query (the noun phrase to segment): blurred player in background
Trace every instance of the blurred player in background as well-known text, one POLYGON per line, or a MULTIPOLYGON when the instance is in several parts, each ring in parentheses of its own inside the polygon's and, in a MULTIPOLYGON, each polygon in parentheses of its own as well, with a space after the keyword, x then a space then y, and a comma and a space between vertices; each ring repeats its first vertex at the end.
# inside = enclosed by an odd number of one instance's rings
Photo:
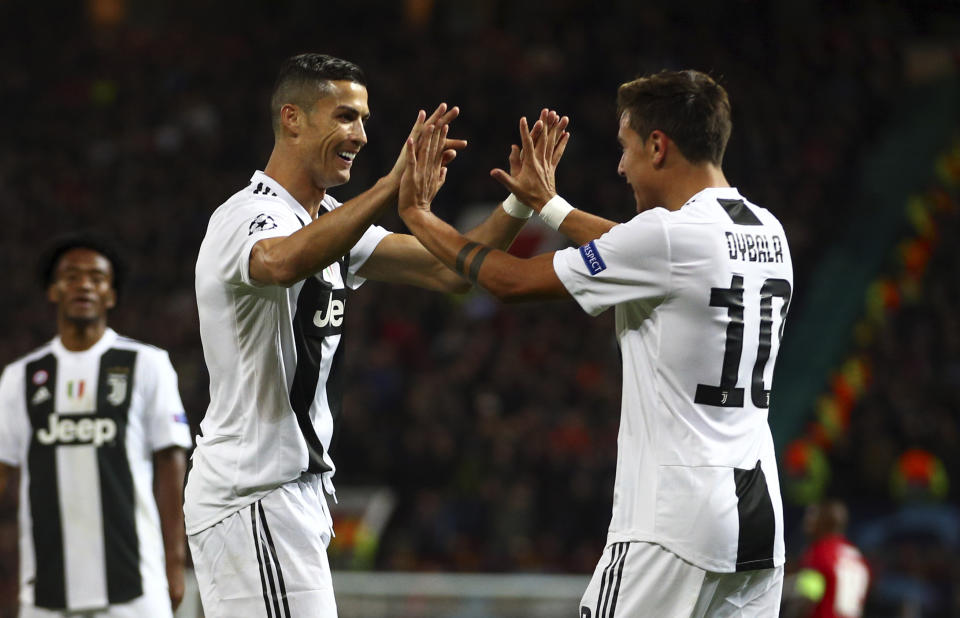
POLYGON ((186 548, 181 504, 185 465, 184 449, 191 445, 190 432, 178 390, 177 377, 166 351, 119 335, 107 326, 107 312, 115 306, 123 277, 123 266, 115 251, 100 239, 79 234, 56 241, 40 265, 48 299, 57 306, 57 336, 47 344, 5 367, 0 382, 0 487, 10 475, 19 475, 20 617, 68 616, 141 618, 170 616, 183 597, 186 548))
POLYGON ((465 238, 430 212, 430 204, 443 179, 442 147, 437 139, 407 147, 417 161, 404 172, 399 203, 401 217, 422 243, 442 261, 505 301, 574 298, 591 316, 615 306, 616 328, 623 360, 623 394, 613 512, 605 550, 581 602, 581 618, 624 616, 776 616, 779 611, 784 561, 782 510, 774 448, 767 421, 771 379, 792 290, 793 270, 783 228, 774 216, 730 187, 720 167, 731 128, 728 94, 713 79, 697 71, 665 71, 623 84, 618 91, 620 173, 631 187, 639 214, 621 225, 572 208, 554 190, 554 170, 567 140, 555 113, 544 110, 534 128, 546 133, 535 145, 521 119, 523 165, 519 173, 491 172, 516 197, 581 246, 523 260, 465 238))
MULTIPOLYGON (((367 141, 365 124, 370 112, 364 74, 355 64, 320 54, 303 54, 284 61, 270 102, 276 144, 264 170, 254 172, 249 185, 230 198, 212 215, 196 264, 196 285, 203 350, 210 377, 211 402, 203 420, 187 484, 185 507, 187 529, 204 611, 208 617, 336 616, 336 608, 326 550, 333 532, 324 492, 333 496, 334 463, 329 449, 339 415, 344 384, 342 340, 348 289, 356 289, 367 278, 443 291, 466 292, 471 284, 436 260, 413 236, 393 233, 372 224, 395 201, 407 160, 404 148, 392 170, 359 196, 341 205, 326 190, 347 183, 355 158, 367 141)), ((469 235, 478 241, 507 248, 526 220, 499 207, 469 235)), ((416 141, 425 127, 439 137, 442 161, 447 164, 466 143, 446 138, 447 126, 459 113, 443 104, 428 118, 421 110, 409 137, 416 141)))
POLYGON ((862 616, 870 580, 870 569, 859 550, 844 536, 848 521, 848 512, 844 503, 838 500, 827 500, 807 506, 803 522, 804 532, 811 543, 800 560, 800 571, 789 578, 788 590, 785 595, 784 615, 793 618, 858 618, 862 616))

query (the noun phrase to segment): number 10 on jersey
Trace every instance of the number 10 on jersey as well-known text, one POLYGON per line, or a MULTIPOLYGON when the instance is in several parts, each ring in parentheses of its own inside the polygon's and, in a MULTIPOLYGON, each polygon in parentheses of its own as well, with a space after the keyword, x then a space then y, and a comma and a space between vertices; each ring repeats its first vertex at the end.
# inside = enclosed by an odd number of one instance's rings
MULTIPOLYGON (((740 362, 743 353, 744 323, 744 276, 734 274, 729 288, 711 288, 710 306, 726 308, 729 319, 727 330, 720 384, 718 386, 698 384, 695 395, 695 403, 721 407, 742 407, 744 403, 744 389, 737 386, 740 362)), ((759 294, 759 307, 760 313, 758 346, 751 378, 751 399, 756 408, 769 408, 770 390, 764 387, 763 377, 771 352, 773 313, 773 297, 781 298, 783 302, 780 314, 780 327, 778 331, 778 341, 782 339, 784 321, 789 305, 792 290, 789 282, 783 279, 769 278, 764 281, 759 294)))

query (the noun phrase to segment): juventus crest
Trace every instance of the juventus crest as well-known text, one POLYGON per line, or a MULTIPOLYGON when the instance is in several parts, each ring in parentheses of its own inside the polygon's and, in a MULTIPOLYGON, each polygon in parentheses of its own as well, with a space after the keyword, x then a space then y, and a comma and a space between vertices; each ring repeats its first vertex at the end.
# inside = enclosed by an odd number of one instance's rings
POLYGON ((113 406, 119 406, 125 401, 127 393, 129 380, 129 370, 126 368, 114 368, 107 371, 106 381, 109 390, 106 396, 106 401, 113 406))

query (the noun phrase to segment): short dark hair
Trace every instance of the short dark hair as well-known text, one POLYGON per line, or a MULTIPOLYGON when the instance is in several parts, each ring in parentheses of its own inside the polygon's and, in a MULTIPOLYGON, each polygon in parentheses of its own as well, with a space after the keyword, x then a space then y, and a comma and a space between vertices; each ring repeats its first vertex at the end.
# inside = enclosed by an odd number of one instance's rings
POLYGON ((617 99, 618 117, 628 111, 630 127, 645 141, 652 131, 659 130, 666 134, 677 146, 686 159, 692 163, 709 162, 720 166, 732 128, 729 98, 724 88, 708 75, 695 70, 672 71, 664 70, 651 75, 643 76, 619 86, 617 99))
POLYGON ((287 103, 293 103, 303 108, 310 108, 316 100, 330 93, 330 81, 350 81, 366 87, 366 78, 360 67, 349 61, 318 53, 304 53, 290 57, 283 61, 271 95, 271 119, 275 133, 279 132, 281 107, 287 103))
POLYGON ((106 258, 111 263, 112 277, 112 287, 119 298, 126 271, 125 264, 114 244, 102 236, 94 232, 77 232, 55 237, 41 253, 38 272, 41 284, 45 290, 53 283, 57 267, 63 255, 73 249, 81 248, 92 250, 106 258))

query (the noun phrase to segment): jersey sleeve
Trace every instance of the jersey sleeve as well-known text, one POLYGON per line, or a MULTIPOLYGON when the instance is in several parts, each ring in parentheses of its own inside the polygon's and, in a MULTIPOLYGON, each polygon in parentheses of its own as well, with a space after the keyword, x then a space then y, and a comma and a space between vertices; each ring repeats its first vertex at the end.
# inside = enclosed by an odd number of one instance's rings
POLYGON ((598 239, 578 248, 568 248, 555 253, 553 263, 555 272, 568 291, 589 315, 598 315, 610 307, 627 302, 662 298, 668 293, 671 281, 670 249, 667 231, 660 215, 655 211, 648 211, 623 224, 617 225, 598 239))
POLYGON ((263 287, 263 285, 253 280, 250 275, 250 256, 253 246, 258 242, 265 239, 288 236, 300 229, 303 225, 283 202, 261 199, 238 206, 221 220, 218 231, 220 238, 218 243, 219 255, 217 261, 221 264, 223 279, 228 283, 253 287, 263 287))
POLYGON ((366 279, 356 273, 373 253, 379 243, 387 236, 391 233, 383 227, 376 225, 371 225, 356 244, 351 250, 347 277, 344 283, 352 289, 357 289, 366 279))
POLYGON ((141 377, 147 384, 145 391, 144 414, 145 437, 149 450, 156 451, 173 446, 188 448, 192 445, 189 425, 178 389, 178 378, 166 351, 159 350, 149 356, 149 362, 142 367, 141 377))
POLYGON ((26 443, 29 439, 30 433, 30 427, 25 407, 25 388, 23 382, 24 378, 22 368, 14 366, 8 366, 4 370, 0 379, 0 462, 17 467, 23 464, 22 460, 26 450, 26 443))

